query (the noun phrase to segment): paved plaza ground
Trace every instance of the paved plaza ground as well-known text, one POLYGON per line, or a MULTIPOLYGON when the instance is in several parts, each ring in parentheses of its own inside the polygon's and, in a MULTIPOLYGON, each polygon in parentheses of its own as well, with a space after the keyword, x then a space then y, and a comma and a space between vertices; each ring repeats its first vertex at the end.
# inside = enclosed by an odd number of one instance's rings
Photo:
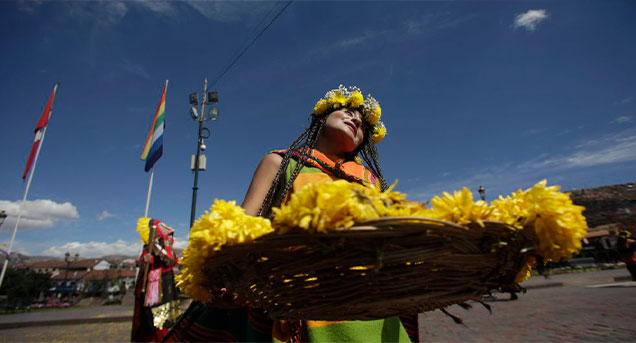
MULTIPOLYGON (((421 342, 636 342, 636 283, 624 281, 629 273, 624 269, 602 271, 552 276, 548 279, 541 277, 531 278, 525 285, 531 288, 516 301, 509 301, 509 294, 495 294, 497 298, 488 302, 492 307, 492 314, 475 302, 473 309, 465 310, 457 306, 452 306, 447 310, 462 319, 465 325, 454 324, 453 320, 439 311, 428 312, 420 316, 421 342)), ((121 306, 20 314, 0 316, 0 325, 22 321, 34 326, 0 330, 0 342, 129 342, 130 321, 91 324, 81 323, 83 319, 130 316, 132 309, 126 306, 121 306), (36 321, 69 320, 75 318, 78 324, 38 326, 36 321)))

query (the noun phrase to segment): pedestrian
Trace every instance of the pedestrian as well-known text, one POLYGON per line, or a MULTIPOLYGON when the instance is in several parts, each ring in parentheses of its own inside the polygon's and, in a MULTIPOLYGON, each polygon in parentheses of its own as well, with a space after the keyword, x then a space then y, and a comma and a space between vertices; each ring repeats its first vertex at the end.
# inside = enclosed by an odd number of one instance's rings
POLYGON ((621 230, 618 236, 617 243, 617 249, 622 258, 622 259, 631 275, 632 281, 636 281, 636 241, 632 237, 630 232, 626 230, 621 230))
POLYGON ((140 271, 138 275, 135 287, 135 302, 131 338, 131 342, 160 342, 170 328, 175 322, 179 314, 179 304, 175 286, 173 269, 179 260, 174 254, 172 247, 174 242, 174 230, 160 221, 151 219, 147 221, 148 229, 148 243, 144 245, 143 251, 137 262, 140 271))
MULTIPOLYGON (((270 217, 273 208, 281 205, 290 194, 310 183, 325 182, 342 179, 352 182, 374 184, 385 190, 387 186, 380 167, 376 145, 385 135, 386 129, 380 120, 381 110, 377 101, 369 95, 365 99, 357 87, 340 87, 329 92, 318 101, 310 118, 312 124, 285 150, 275 150, 265 156, 257 167, 242 205, 247 215, 270 217)), ((337 322, 302 320, 270 320, 262 310, 247 307, 245 303, 232 295, 230 290, 219 290, 219 300, 212 306, 196 302, 192 304, 183 317, 167 337, 167 341, 216 341, 282 342, 391 341, 398 342, 417 341, 417 314, 366 321, 343 321, 337 322)))

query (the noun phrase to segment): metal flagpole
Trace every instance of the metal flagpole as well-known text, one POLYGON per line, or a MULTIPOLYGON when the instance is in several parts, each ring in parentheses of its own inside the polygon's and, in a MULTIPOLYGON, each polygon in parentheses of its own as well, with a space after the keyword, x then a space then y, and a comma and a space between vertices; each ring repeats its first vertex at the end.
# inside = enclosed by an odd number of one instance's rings
POLYGON ((151 170, 149 185, 147 195, 147 199, 146 204, 144 217, 148 217, 149 205, 151 193, 152 188, 154 171, 154 166, 151 170))
MULTIPOLYGON (((18 227, 21 216, 22 207, 25 202, 36 166, 39 155, 45 136, 48 125, 44 127, 44 128, 34 160, 32 169, 27 183, 22 202, 19 204, 17 220, 16 221, 7 253, 10 254, 12 250, 12 248, 18 227)), ((6 271, 8 264, 9 259, 7 258, 4 263, 2 271, 0 275, 0 287, 1 287, 6 271)), ((52 114, 52 109, 49 115, 49 121, 52 114)))

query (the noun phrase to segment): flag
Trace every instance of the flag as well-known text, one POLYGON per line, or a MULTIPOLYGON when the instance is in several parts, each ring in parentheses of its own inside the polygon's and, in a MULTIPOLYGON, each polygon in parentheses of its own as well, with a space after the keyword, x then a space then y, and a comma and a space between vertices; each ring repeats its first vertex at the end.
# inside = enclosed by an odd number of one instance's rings
POLYGON ((57 90, 58 84, 55 84, 53 92, 50 96, 43 113, 39 119, 34 130, 35 138, 26 166, 25 170, 22 177, 24 182, 28 173, 31 168, 34 158, 43 135, 45 129, 50 117, 52 106, 53 100, 57 90))
POLYGON ((162 155, 163 149, 163 140, 162 138, 165 126, 164 118, 165 108, 165 97, 168 80, 164 86, 159 104, 153 119, 153 122, 149 133, 147 137, 141 157, 141 159, 146 161, 145 167, 145 171, 148 172, 162 155))

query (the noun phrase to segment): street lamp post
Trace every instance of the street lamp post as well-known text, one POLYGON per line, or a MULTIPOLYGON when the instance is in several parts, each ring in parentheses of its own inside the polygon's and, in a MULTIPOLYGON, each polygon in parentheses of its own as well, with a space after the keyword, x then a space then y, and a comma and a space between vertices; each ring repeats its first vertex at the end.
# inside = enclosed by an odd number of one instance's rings
POLYGON ((478 190, 481 200, 485 201, 486 199, 485 192, 485 188, 481 185, 480 185, 478 190))
POLYGON ((70 266, 71 262, 77 261, 79 257, 79 253, 77 253, 75 254, 73 259, 70 258, 70 252, 66 251, 64 260, 66 263, 66 268, 63 286, 64 286, 65 289, 66 287, 68 277, 68 273, 70 266))
POLYGON ((192 156, 191 168, 194 172, 194 182, 193 189, 191 210, 190 227, 193 225, 196 211, 196 202, 198 187, 198 173, 200 169, 205 171, 205 156, 200 153, 206 150, 204 139, 210 138, 210 131, 204 125, 205 121, 215 120, 218 119, 219 110, 215 107, 210 108, 209 113, 206 113, 206 106, 209 102, 213 104, 218 103, 218 92, 207 92, 207 77, 204 82, 204 85, 201 104, 201 111, 199 115, 196 108, 199 104, 198 94, 196 92, 189 95, 190 113, 192 119, 199 122, 197 142, 197 150, 196 155, 192 156))

